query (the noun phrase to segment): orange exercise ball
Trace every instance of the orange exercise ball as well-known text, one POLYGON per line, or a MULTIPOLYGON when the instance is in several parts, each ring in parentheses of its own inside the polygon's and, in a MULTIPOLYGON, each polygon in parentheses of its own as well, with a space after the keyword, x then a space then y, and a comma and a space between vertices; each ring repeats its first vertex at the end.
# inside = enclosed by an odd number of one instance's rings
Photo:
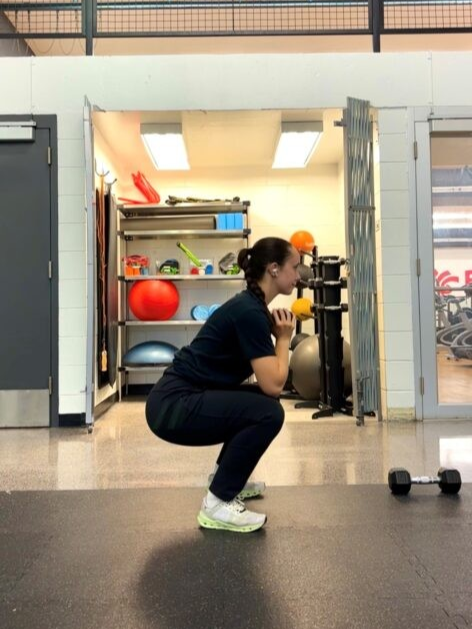
POLYGON ((162 321, 170 319, 176 312, 179 306, 179 294, 177 288, 171 281, 165 280, 142 280, 134 283, 129 292, 128 301, 130 309, 137 319, 144 321, 162 321))
POLYGON ((302 251, 311 252, 315 244, 315 240, 313 236, 310 232, 303 230, 299 230, 292 235, 290 239, 291 244, 300 252, 302 251))

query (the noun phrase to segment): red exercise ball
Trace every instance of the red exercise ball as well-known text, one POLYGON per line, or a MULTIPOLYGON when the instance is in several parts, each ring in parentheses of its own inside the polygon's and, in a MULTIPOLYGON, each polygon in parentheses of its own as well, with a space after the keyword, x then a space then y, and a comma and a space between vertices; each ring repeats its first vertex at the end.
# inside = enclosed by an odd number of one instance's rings
POLYGON ((313 236, 309 231, 299 230, 292 235, 290 239, 291 244, 300 252, 302 251, 311 252, 315 245, 315 240, 313 236))
POLYGON ((142 280, 134 283, 129 292, 128 300, 131 311, 139 320, 148 321, 161 321, 170 319, 176 312, 179 306, 179 294, 177 288, 171 281, 161 280, 142 280))

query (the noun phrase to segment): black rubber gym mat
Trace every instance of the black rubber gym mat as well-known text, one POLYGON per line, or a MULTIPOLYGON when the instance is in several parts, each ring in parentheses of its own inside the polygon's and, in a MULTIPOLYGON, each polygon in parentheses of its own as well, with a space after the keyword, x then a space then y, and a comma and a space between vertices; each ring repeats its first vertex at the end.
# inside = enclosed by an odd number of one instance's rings
POLYGON ((393 497, 386 486, 269 487, 265 498, 247 503, 268 514, 268 523, 262 531, 247 535, 199 530, 195 521, 203 490, 194 489, 153 489, 0 493, 0 628, 5 629, 235 629, 440 628, 472 626, 472 485, 464 485, 459 496, 441 496, 435 487, 413 487, 409 497, 393 497))

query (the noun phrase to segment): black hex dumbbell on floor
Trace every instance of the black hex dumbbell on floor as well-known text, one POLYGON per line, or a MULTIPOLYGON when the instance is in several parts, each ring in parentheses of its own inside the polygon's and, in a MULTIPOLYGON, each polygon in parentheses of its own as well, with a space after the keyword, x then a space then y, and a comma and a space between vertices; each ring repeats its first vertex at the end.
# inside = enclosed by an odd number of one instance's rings
POLYGON ((461 485, 461 477, 458 470, 453 469, 439 468, 437 477, 430 477, 426 476, 416 477, 411 477, 410 473, 405 468, 392 468, 388 474, 388 484, 392 493, 396 495, 405 495, 409 493, 412 484, 438 484, 442 493, 449 494, 456 494, 460 491, 461 485))

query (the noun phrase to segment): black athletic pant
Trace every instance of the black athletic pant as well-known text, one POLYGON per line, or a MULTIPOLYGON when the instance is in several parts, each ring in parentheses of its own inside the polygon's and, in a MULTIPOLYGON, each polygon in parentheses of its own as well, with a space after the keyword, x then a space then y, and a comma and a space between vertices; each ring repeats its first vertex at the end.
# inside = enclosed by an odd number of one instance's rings
POLYGON ((206 446, 223 443, 223 447, 217 460, 218 468, 209 490, 221 500, 230 501, 239 494, 263 454, 282 427, 284 419, 284 411, 279 401, 263 393, 257 386, 245 385, 228 389, 204 389, 193 385, 174 375, 164 375, 151 392, 146 403, 146 416, 150 429, 159 437, 168 442, 189 446, 206 446))

